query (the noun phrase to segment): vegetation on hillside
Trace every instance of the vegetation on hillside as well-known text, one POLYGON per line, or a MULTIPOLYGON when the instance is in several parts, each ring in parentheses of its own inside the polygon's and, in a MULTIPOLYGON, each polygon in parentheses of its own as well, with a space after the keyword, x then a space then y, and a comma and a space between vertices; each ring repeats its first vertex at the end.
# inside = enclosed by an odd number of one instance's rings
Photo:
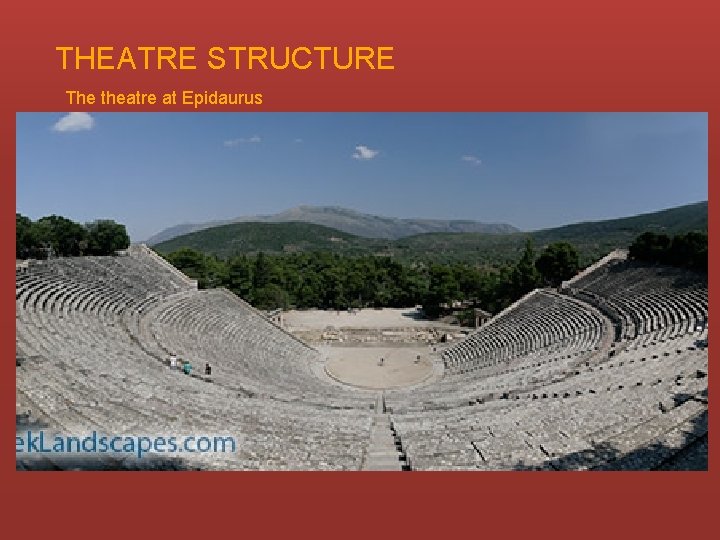
POLYGON ((224 225, 198 231, 171 239, 154 247, 158 252, 169 253, 182 248, 189 248, 223 258, 244 254, 256 254, 260 252, 279 254, 287 253, 317 251, 327 251, 349 255, 371 254, 375 251, 382 250, 389 241, 364 238, 319 225, 299 222, 283 223, 261 223, 248 222, 224 225))
POLYGON ((706 233, 692 232, 671 237, 665 234, 659 234, 651 232, 646 232, 639 236, 631 245, 629 249, 629 256, 634 259, 644 261, 664 264, 707 272, 708 258, 708 237, 706 233))
POLYGON ((647 231, 670 234, 707 230, 707 201, 653 213, 605 221, 581 223, 527 233, 495 234, 469 233, 429 233, 392 240, 373 239, 356 236, 322 226, 305 223, 238 223, 207 229, 172 239, 154 246, 158 252, 167 254, 185 247, 223 258, 228 258, 239 255, 255 255, 260 252, 271 254, 323 251, 355 256, 365 255, 386 256, 405 263, 466 263, 472 265, 502 266, 512 264, 522 256, 527 240, 531 238, 536 249, 541 250, 554 243, 565 242, 573 245, 578 253, 578 264, 585 267, 615 248, 627 248, 638 235, 647 231))
POLYGON ((329 252, 316 252, 275 255, 270 254, 244 255, 223 259, 188 248, 183 248, 166 256, 168 261, 192 278, 197 279, 201 288, 226 287, 259 308, 266 309, 295 307, 300 308, 345 309, 352 307, 400 307, 422 304, 429 316, 436 316, 440 311, 440 307, 459 300, 473 303, 491 311, 498 311, 524 294, 544 283, 556 283, 565 278, 567 259, 578 255, 570 245, 552 245, 545 249, 537 260, 532 241, 528 241, 523 255, 517 263, 493 267, 472 265, 460 262, 446 263, 404 263, 388 257, 369 255, 351 257, 329 252))
MULTIPOLYGON (((191 277, 197 279, 201 288, 226 287, 260 309, 289 308, 345 309, 355 307, 400 307, 421 304, 429 317, 441 315, 444 307, 459 301, 465 306, 477 306, 491 312, 498 312, 534 288, 545 286, 555 287, 581 270, 577 248, 569 242, 554 242, 537 254, 532 238, 526 240, 522 255, 516 262, 496 265, 475 265, 465 262, 404 262, 385 256, 368 255, 352 256, 322 251, 276 254, 239 255, 224 259, 189 248, 183 248, 166 255, 167 260, 191 277)), ((707 271, 707 234, 694 232, 674 236, 646 232, 635 239, 630 248, 631 258, 707 271)))

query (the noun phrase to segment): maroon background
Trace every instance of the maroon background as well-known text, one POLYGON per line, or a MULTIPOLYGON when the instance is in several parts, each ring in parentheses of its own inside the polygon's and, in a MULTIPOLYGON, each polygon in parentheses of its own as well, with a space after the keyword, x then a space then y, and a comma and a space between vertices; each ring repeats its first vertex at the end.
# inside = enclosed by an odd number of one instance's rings
MULTIPOLYGON (((431 8, 370 0, 341 7, 332 2, 295 2, 291 5, 217 1, 161 8, 150 2, 97 3, 84 0, 48 6, 27 2, 4 7, 0 22, 2 50, 0 97, 1 245, 0 288, 0 426, 0 490, 3 525, 21 534, 148 536, 152 534, 213 534, 219 527, 231 528, 233 536, 248 537, 276 533, 299 535, 302 528, 339 535, 387 533, 401 536, 502 533, 505 537, 662 535, 695 535, 712 522, 712 498, 718 494, 717 462, 712 456, 709 473, 283 473, 15 473, 12 447, 14 374, 11 362, 14 327, 12 308, 15 178, 15 113, 19 111, 67 111, 66 89, 162 92, 185 88, 264 93, 264 105, 244 110, 281 111, 708 111, 710 126, 710 192, 718 169, 719 46, 718 13, 713 1, 643 1, 501 0, 478 2, 445 1, 431 8), (393 45, 395 71, 214 71, 62 71, 55 46, 196 45, 199 65, 209 45, 393 45), (186 499, 183 510, 171 508, 171 500, 186 499)), ((718 270, 715 241, 711 240, 711 276, 718 270)), ((170 110, 159 107, 117 107, 113 110, 170 110)), ((710 229, 718 229, 711 195, 710 229)), ((95 106, 83 110, 112 110, 95 106)))

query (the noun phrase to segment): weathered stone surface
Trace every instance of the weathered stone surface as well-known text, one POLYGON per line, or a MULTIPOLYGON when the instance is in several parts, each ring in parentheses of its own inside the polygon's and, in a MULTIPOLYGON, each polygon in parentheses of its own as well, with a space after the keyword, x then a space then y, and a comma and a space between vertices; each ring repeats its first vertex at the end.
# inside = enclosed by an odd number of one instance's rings
POLYGON ((447 344, 438 344, 439 330, 411 322, 401 327, 303 329, 343 351, 366 351, 374 371, 400 369, 398 380, 417 371, 425 376, 388 385, 382 399, 374 391, 343 384, 328 375, 326 349, 317 350, 273 323, 243 301, 224 290, 198 291, 192 282, 143 249, 135 249, 122 256, 73 258, 20 263, 16 270, 16 417, 18 429, 41 426, 69 435, 95 430, 110 434, 227 434, 237 438, 237 452, 136 460, 126 458, 17 460, 18 469, 116 468, 147 469, 400 470, 404 468, 450 470, 534 469, 697 469, 707 465, 708 348, 707 278, 675 269, 642 266, 613 256, 567 283, 563 293, 537 289, 469 335, 445 329, 456 337, 447 344), (409 355, 406 364, 394 366, 389 353, 382 368, 375 360, 385 346, 409 355), (191 376, 167 365, 171 353, 193 364, 191 376), (212 365, 212 378, 203 375, 204 363, 212 365))

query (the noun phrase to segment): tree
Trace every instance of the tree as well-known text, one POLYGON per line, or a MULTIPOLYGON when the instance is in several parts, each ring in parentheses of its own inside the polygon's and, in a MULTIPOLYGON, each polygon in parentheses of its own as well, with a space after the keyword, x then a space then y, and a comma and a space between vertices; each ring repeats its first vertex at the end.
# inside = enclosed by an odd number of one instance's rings
POLYGON ((319 274, 313 270, 309 269, 302 272, 302 281, 297 292, 296 299, 299 307, 307 308, 314 307, 324 307, 322 299, 323 295, 322 280, 319 274))
POLYGON ((51 215, 40 219, 37 223, 37 227, 39 244, 43 247, 52 248, 55 255, 62 256, 78 256, 82 254, 87 245, 88 234, 86 229, 81 225, 61 216, 51 215))
POLYGON ((167 260, 174 266, 189 277, 198 280, 198 284, 200 288, 204 288, 207 282, 206 278, 207 272, 206 258, 204 254, 190 248, 182 248, 166 256, 167 260))
POLYGON ((267 310, 272 309, 282 308, 284 309, 288 307, 289 301, 288 293, 278 285, 271 283, 260 289, 254 291, 253 296, 254 302, 254 306, 258 308, 267 310))
POLYGON ((675 235, 672 239, 666 235, 647 232, 639 236, 631 245, 629 251, 629 256, 634 259, 654 263, 659 263, 688 268, 707 273, 708 241, 707 233, 694 231, 684 234, 675 235))
POLYGON ((460 292, 458 284, 450 268, 445 265, 432 265, 429 272, 430 278, 427 295, 423 304, 423 308, 426 314, 431 317, 435 317, 439 313, 441 304, 450 304, 460 296, 460 292))
POLYGON ((558 286, 561 282, 571 278, 579 271, 579 256, 577 251, 572 244, 565 242, 557 242, 547 246, 535 263, 535 266, 546 283, 552 286, 558 286))
POLYGON ((664 262, 666 258, 666 254, 669 249, 671 244, 671 240, 669 236, 663 233, 660 234, 648 231, 640 235, 636 239, 631 245, 629 249, 629 258, 651 262, 664 262))
POLYGON ((33 227, 33 222, 29 218, 18 213, 16 213, 16 259, 22 259, 30 257, 34 248, 33 227))
POLYGON ((336 265, 324 271, 322 275, 324 297, 323 299, 325 307, 331 307, 337 309, 345 309, 349 304, 346 294, 345 283, 345 277, 340 267, 336 265))
POLYGON ((126 249, 130 245, 130 240, 125 226, 112 220, 97 220, 85 225, 88 234, 87 239, 87 253, 91 255, 111 255, 120 250, 126 249))
POLYGON ((44 258, 51 256, 110 255, 118 250, 125 249, 129 246, 130 241, 124 225, 115 222, 111 220, 99 220, 83 225, 61 216, 53 215, 44 217, 35 222, 16 212, 16 258, 44 258))
POLYGON ((528 238, 523 255, 514 268, 511 276, 512 296, 518 298, 539 286, 540 282, 540 275, 535 265, 535 258, 533 242, 531 238, 528 238))
POLYGON ((362 298, 365 284, 365 276, 357 267, 357 265, 353 265, 353 267, 348 270, 345 276, 345 285, 347 297, 353 307, 362 307, 360 304, 360 299, 362 298))
POLYGON ((252 270, 252 265, 246 256, 237 256, 230 260, 228 267, 228 288, 242 298, 247 300, 251 298, 251 294, 253 285, 252 270))
POLYGON ((691 268, 695 270, 707 272, 708 241, 708 237, 706 233, 696 232, 690 232, 683 235, 676 235, 673 239, 666 259, 669 264, 691 268))
POLYGON ((253 277, 253 289, 260 289, 276 280, 278 272, 277 266, 271 258, 260 252, 256 258, 252 275, 253 277))
POLYGON ((399 303, 402 306, 409 306, 421 304, 428 288, 429 284, 427 277, 415 268, 411 268, 407 270, 404 281, 401 287, 403 295, 399 303))
POLYGON ((202 281, 202 288, 214 288, 222 286, 227 283, 229 279, 228 270, 228 266, 224 261, 213 255, 214 256, 206 256, 204 261, 205 271, 202 281))

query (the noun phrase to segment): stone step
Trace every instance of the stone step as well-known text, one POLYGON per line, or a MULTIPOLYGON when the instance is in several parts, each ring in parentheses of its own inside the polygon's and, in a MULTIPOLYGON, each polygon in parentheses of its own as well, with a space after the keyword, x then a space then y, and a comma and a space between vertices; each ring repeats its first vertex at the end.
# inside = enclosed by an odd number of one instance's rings
POLYGON ((404 462, 400 460, 398 455, 394 456, 372 456, 367 458, 366 461, 369 464, 395 464, 399 466, 404 462))
POLYGON ((402 468, 399 466, 395 466, 391 464, 384 464, 380 465, 374 465, 363 470, 374 471, 402 471, 402 468))
POLYGON ((377 457, 379 458, 390 457, 394 459, 398 459, 399 455, 397 451, 394 449, 391 450, 390 449, 386 450, 372 450, 368 451, 366 455, 369 457, 377 457))
POLYGON ((378 414, 373 417, 373 421, 364 460, 363 470, 386 470, 401 471, 403 466, 404 462, 400 460, 401 454, 398 452, 392 430, 392 424, 390 418, 387 414, 378 414))

